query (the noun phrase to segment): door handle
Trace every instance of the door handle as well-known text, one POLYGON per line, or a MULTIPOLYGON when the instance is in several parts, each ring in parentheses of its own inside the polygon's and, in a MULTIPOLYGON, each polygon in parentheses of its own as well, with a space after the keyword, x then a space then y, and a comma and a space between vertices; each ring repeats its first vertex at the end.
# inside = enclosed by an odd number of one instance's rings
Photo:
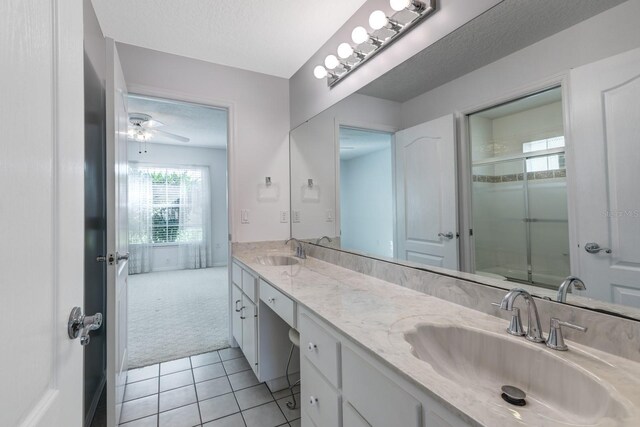
POLYGON ((602 251, 603 251, 608 254, 612 253, 612 250, 609 248, 604 248, 600 247, 598 243, 592 242, 588 243, 586 243, 584 247, 587 252, 591 254, 596 254, 602 251))
POLYGON ((113 265, 113 264, 115 260, 113 254, 110 254, 106 255, 100 255, 96 257, 96 262, 108 262, 109 265, 113 265))
POLYGON ((235 310, 236 312, 240 312, 244 307, 242 307, 238 308, 238 304, 242 301, 240 300, 236 300, 235 303, 235 310))
POLYGON ((127 252, 124 254, 119 254, 117 251, 116 254, 116 262, 118 263, 123 260, 128 260, 129 258, 129 252, 127 252))
POLYGON ((86 316, 82 313, 82 309, 79 307, 74 307, 71 311, 68 323, 68 335, 70 339, 74 339, 80 336, 80 343, 83 347, 90 343, 90 337, 89 333, 93 330, 96 330, 100 328, 102 324, 102 313, 97 313, 92 316, 86 316))
POLYGON ((438 237, 442 237, 451 240, 449 239, 453 239, 454 235, 453 232, 448 232, 444 233, 440 232, 439 234, 438 232, 438 237))

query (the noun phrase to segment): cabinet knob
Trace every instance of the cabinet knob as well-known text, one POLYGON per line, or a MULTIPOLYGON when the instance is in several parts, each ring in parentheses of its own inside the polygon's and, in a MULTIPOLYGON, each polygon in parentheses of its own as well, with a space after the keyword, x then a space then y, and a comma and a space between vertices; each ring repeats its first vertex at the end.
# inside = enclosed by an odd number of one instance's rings
POLYGON ((310 396, 309 400, 309 404, 312 406, 315 406, 318 402, 318 398, 314 397, 315 396, 310 396))
POLYGON ((317 349, 317 345, 312 343, 313 342, 309 342, 308 346, 308 350, 311 352, 312 352, 317 349))
POLYGON ((274 302, 275 304, 275 298, 271 297, 269 299, 268 297, 268 302, 273 304, 274 302))

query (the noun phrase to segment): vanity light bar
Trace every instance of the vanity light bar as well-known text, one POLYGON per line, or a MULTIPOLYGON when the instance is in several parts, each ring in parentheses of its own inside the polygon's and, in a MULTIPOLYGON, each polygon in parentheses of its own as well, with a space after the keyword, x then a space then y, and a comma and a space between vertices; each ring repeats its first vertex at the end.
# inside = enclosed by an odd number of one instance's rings
POLYGON ((436 0, 390 0, 390 6, 396 12, 389 18, 383 11, 377 10, 372 13, 369 18, 369 25, 373 31, 369 32, 361 26, 356 27, 352 33, 352 39, 355 47, 348 43, 342 43, 338 46, 337 55, 331 54, 326 57, 323 65, 316 66, 313 71, 315 77, 319 79, 327 78, 328 87, 333 87, 345 78, 353 71, 382 51, 413 28, 425 18, 435 11, 436 5, 436 0))

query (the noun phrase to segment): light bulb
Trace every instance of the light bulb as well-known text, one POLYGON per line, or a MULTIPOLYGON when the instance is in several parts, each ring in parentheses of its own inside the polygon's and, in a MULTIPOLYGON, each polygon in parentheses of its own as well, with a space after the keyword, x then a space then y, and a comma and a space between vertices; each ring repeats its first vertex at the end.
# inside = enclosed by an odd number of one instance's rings
POLYGON ((334 69, 339 65, 339 61, 335 55, 329 54, 325 59, 324 63, 326 68, 330 70, 334 69))
POLYGON ((327 76, 327 70, 321 65, 319 65, 314 68, 314 75, 317 79, 321 79, 327 76))
POLYGON ((354 43, 359 44, 363 43, 369 39, 369 36, 365 28, 361 26, 357 26, 352 32, 352 39, 354 43))
POLYGON ((401 11, 409 6, 411 2, 411 0, 390 0, 390 4, 391 8, 395 11, 401 11))
POLYGON ((377 11, 372 12, 369 18, 369 23, 370 27, 376 30, 383 28, 388 23, 388 19, 383 11, 379 10, 375 10, 377 11))
POLYGON ((345 42, 340 44, 337 49, 338 56, 343 59, 345 59, 349 57, 353 54, 353 49, 350 44, 345 42))

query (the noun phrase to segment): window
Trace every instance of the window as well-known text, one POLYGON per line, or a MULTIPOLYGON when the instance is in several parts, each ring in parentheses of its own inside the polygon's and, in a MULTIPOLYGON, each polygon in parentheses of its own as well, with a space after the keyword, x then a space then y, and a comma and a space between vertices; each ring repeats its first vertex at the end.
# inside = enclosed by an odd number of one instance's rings
POLYGON ((131 166, 129 174, 129 202, 130 226, 129 243, 150 243, 157 244, 183 242, 197 242, 203 240, 204 232, 204 221, 207 209, 207 199, 204 193, 206 185, 204 177, 203 168, 184 168, 140 166, 131 166))
MULTIPOLYGON (((527 158, 526 163, 526 170, 529 172, 537 172, 561 169, 565 169, 565 159, 564 154, 557 154, 553 155, 543 156, 531 158, 527 158)), ((550 138, 523 143, 523 153, 534 153, 538 151, 543 151, 555 148, 561 148, 565 146, 565 141, 564 136, 550 138)))

